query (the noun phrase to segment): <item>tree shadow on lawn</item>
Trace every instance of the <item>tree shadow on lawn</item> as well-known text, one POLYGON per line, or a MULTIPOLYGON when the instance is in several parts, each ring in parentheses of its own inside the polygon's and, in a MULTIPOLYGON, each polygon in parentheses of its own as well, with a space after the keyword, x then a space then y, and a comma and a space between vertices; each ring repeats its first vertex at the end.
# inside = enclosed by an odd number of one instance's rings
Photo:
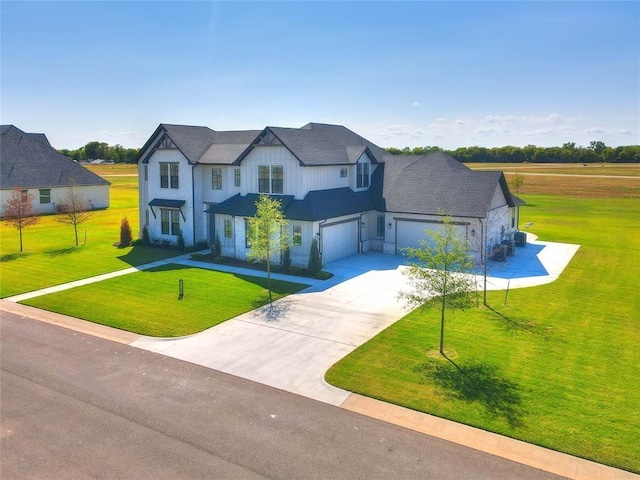
POLYGON ((523 427, 525 412, 522 405, 521 388, 518 384, 504 377, 496 366, 480 362, 472 362, 459 366, 447 357, 448 363, 443 363, 439 361, 428 362, 414 369, 419 373, 431 379, 437 387, 445 391, 445 396, 470 403, 476 402, 480 404, 494 417, 503 417, 512 428, 523 427))
POLYGON ((15 252, 13 253, 12 253, 0 255, 0 263, 4 262, 8 262, 16 260, 20 258, 24 258, 30 254, 26 252, 15 252))
POLYGON ((535 323, 531 321, 526 320, 524 321, 515 319, 508 316, 492 307, 488 304, 486 304, 486 308, 490 310, 495 316, 505 321, 505 326, 507 330, 512 331, 524 330, 525 331, 531 333, 544 335, 546 332, 535 323))
POLYGON ((81 246, 70 246, 72 247, 68 247, 49 251, 45 252, 45 255, 49 257, 56 257, 70 254, 81 250, 81 246))

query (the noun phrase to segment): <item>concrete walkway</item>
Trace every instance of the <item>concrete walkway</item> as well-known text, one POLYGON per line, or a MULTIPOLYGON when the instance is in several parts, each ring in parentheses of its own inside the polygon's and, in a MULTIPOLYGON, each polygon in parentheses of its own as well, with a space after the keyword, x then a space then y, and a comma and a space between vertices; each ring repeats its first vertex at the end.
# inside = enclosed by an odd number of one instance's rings
MULTIPOLYGON (((324 267, 334 274, 333 278, 324 282, 278 274, 280 279, 310 284, 309 288, 274 303, 274 309, 263 308, 237 317, 199 334, 177 339, 161 339, 122 333, 111 333, 109 328, 51 313, 12 303, 22 299, 52 292, 48 289, 3 300, 0 304, 2 309, 118 341, 225 372, 328 403, 389 422, 575 479, 640 478, 632 474, 567 455, 357 395, 328 385, 324 380, 324 374, 330 366, 407 313, 397 299, 397 294, 407 286, 402 257, 368 253, 340 260, 324 267)), ((493 289, 518 288, 549 283, 557 278, 578 249, 577 245, 537 242, 530 236, 528 246, 516 249, 515 256, 502 263, 490 265, 488 287, 493 289)), ((67 288, 169 263, 175 263, 264 277, 264 272, 191 261, 187 255, 68 284, 67 288)), ((66 288, 59 285, 54 292, 66 288)))

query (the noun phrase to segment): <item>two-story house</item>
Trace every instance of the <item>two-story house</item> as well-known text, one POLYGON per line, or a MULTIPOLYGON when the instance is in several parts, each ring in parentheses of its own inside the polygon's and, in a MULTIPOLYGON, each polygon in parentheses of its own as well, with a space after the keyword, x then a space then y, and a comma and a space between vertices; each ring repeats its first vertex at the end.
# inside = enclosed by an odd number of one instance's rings
POLYGON ((323 264, 351 255, 371 250, 400 255, 404 247, 419 246, 420 241, 427 238, 426 230, 442 228, 442 214, 451 217, 461 237, 466 238, 475 254, 484 245, 489 248, 514 234, 518 224, 518 207, 523 203, 511 194, 502 172, 474 172, 446 154, 439 152, 424 156, 394 156, 343 126, 311 123, 299 128, 266 127, 263 131, 216 132, 206 127, 161 124, 139 152, 140 229, 146 228, 152 243, 175 243, 180 232, 187 245, 210 243, 218 235, 224 256, 245 259, 252 239, 246 235, 248 218, 255 214, 255 203, 261 193, 279 198, 288 224, 292 265, 307 266, 312 238, 317 238, 323 264))

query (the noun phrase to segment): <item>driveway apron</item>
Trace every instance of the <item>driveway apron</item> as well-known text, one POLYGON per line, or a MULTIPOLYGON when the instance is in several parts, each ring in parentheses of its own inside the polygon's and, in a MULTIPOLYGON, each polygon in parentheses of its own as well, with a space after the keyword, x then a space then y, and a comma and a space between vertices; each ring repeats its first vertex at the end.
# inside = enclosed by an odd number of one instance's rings
POLYGON ((328 385, 324 380, 324 374, 329 367, 404 315, 406 311, 396 297, 407 278, 401 272, 403 258, 379 254, 354 255, 326 267, 334 274, 333 278, 275 302, 272 308, 266 307, 246 313, 196 335, 177 339, 157 339, 145 337, 133 342, 134 346, 185 360, 338 406, 349 396, 349 392, 328 385))

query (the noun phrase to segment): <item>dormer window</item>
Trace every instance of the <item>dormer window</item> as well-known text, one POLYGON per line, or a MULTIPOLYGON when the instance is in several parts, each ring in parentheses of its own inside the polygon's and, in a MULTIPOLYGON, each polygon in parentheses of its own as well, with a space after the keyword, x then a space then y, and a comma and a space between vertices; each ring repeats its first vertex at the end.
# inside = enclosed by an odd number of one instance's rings
POLYGON ((370 183, 369 172, 369 163, 357 163, 356 183, 356 188, 368 188, 370 183))

